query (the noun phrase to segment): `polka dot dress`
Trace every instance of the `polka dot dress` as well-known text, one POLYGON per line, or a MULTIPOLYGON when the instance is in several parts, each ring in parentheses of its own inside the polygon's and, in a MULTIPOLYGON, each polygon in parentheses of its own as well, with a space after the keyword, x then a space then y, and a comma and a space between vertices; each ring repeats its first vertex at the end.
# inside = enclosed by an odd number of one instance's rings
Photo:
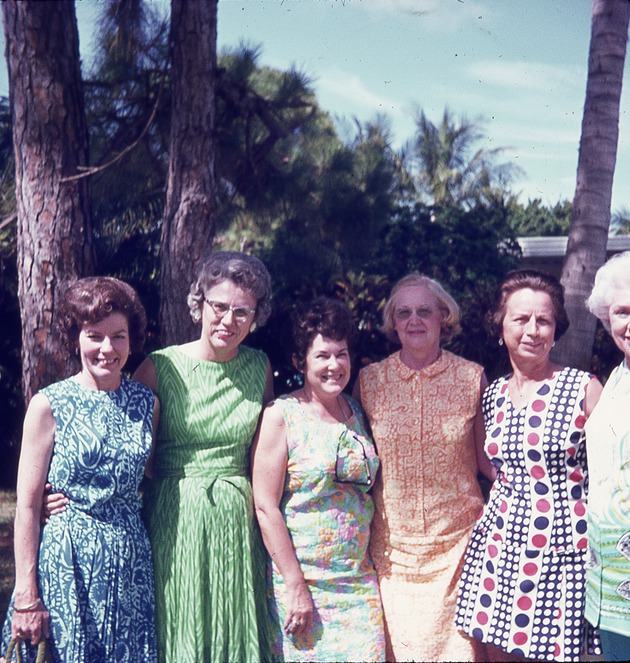
POLYGON ((578 661, 590 628, 583 618, 584 596, 584 555, 587 547, 585 495, 587 482, 584 438, 582 434, 585 422, 583 407, 586 386, 591 376, 575 369, 565 368, 543 383, 528 404, 519 411, 515 411, 508 394, 507 376, 496 381, 484 393, 483 405, 487 436, 485 450, 498 472, 487 503, 474 529, 467 551, 459 590, 457 626, 473 637, 507 651, 533 659, 578 661))

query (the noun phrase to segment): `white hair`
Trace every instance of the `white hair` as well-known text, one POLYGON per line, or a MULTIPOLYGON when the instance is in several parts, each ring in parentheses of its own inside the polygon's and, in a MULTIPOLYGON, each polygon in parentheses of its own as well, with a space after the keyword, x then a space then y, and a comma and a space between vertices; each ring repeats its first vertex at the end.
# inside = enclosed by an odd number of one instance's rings
POLYGON ((586 302, 587 307, 602 323, 609 333, 610 331, 609 313, 614 290, 623 289, 630 289, 630 251, 624 251, 613 256, 597 271, 592 291, 586 302))

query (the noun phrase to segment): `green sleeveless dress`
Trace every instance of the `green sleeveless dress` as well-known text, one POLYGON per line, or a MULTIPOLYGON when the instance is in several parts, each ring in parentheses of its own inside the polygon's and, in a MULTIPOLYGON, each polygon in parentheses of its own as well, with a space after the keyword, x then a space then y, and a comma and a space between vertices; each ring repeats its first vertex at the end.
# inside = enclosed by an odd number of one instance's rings
POLYGON ((157 371, 157 394, 161 403, 161 415, 156 447, 154 477, 145 493, 145 518, 151 542, 154 566, 159 660, 180 663, 244 662, 269 659, 265 602, 264 557, 262 542, 255 522, 249 468, 249 450, 261 408, 265 385, 267 360, 264 353, 242 346, 234 360, 222 363, 193 359, 174 346, 150 354, 157 371))

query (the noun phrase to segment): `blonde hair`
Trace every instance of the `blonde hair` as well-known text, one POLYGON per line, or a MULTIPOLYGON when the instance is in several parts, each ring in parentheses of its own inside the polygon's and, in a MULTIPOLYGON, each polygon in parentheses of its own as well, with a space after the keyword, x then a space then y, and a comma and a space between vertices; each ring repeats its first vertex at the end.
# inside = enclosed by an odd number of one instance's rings
POLYGON ((458 304, 444 289, 439 282, 424 275, 414 273, 401 278, 393 287, 383 312, 383 324, 382 331, 390 341, 400 343, 395 327, 394 319, 395 297, 400 290, 407 287, 425 287, 436 299, 442 316, 441 327, 441 337, 445 342, 460 331, 460 310, 458 304))

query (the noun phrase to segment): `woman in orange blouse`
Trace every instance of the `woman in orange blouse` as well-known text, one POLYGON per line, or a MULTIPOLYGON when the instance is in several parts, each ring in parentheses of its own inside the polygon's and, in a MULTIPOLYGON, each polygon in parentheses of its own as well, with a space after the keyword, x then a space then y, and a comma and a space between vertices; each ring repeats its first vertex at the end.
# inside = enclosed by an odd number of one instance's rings
POLYGON ((454 624, 458 581, 470 532, 484 502, 477 478, 479 470, 493 478, 493 469, 483 451, 484 431, 480 402, 487 381, 482 367, 440 348, 442 343, 459 330, 459 306, 435 280, 412 273, 396 283, 384 311, 384 333, 402 348, 384 360, 361 370, 355 389, 368 417, 381 461, 381 472, 374 489, 376 512, 373 522, 370 550, 377 571, 384 610, 388 661, 429 660, 484 660, 481 645, 458 631, 454 624))

